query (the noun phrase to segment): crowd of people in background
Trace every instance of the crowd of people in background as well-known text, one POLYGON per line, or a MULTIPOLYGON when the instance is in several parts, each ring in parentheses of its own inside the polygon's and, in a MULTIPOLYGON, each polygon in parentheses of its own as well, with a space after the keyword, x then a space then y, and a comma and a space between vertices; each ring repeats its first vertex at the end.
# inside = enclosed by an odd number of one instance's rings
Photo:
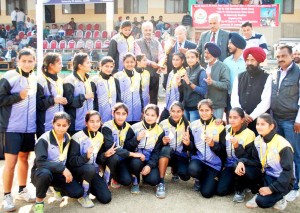
MULTIPOLYGON (((299 196, 300 158, 300 124, 299 91, 300 69, 299 48, 286 45, 277 48, 278 71, 276 76, 266 73, 261 65, 267 58, 268 49, 265 37, 253 31, 251 22, 241 24, 241 34, 221 29, 221 14, 213 13, 208 18, 210 29, 202 34, 197 44, 187 39, 190 22, 189 13, 183 17, 182 24, 175 28, 173 42, 168 48, 163 48, 161 42, 153 36, 154 30, 168 30, 162 16, 155 22, 153 15, 148 22, 142 17, 131 22, 127 16, 124 22, 120 16, 115 26, 118 33, 111 38, 107 55, 99 61, 99 73, 90 77, 92 49, 89 54, 83 49, 72 58, 73 71, 63 79, 59 77, 62 67, 62 55, 51 51, 45 55, 41 74, 36 77, 33 71, 36 63, 35 51, 15 35, 14 41, 20 49, 18 53, 8 46, 3 58, 17 61, 16 69, 7 71, 0 80, 0 140, 4 150, 5 163, 3 181, 4 194, 3 211, 16 211, 11 192, 14 170, 17 165, 19 190, 16 198, 35 203, 34 212, 44 212, 44 200, 49 187, 54 187, 53 192, 60 201, 64 195, 77 199, 83 207, 90 208, 95 205, 88 195, 93 194, 100 203, 107 204, 113 199, 109 187, 131 186, 130 193, 139 194, 141 182, 156 187, 155 197, 166 198, 165 174, 168 166, 172 166, 172 182, 186 181, 194 177, 194 189, 206 198, 233 194, 233 202, 244 203, 246 190, 250 188, 253 198, 245 203, 248 208, 273 208, 282 210, 299 196), (36 189, 36 195, 32 195, 27 188, 28 158, 30 151, 35 151, 35 159, 31 174, 31 180, 36 189), (157 105, 160 81, 165 89, 164 109, 161 113, 157 105)), ((64 32, 64 26, 53 24, 51 28, 45 26, 44 38, 64 32)), ((14 19, 12 29, 18 31, 24 26, 19 19, 14 19)), ((67 25, 70 30, 76 30, 77 26, 73 18, 67 25)), ((220 4, 230 1, 214 1, 220 4)), ((271 1, 257 1, 263 3, 271 1)))

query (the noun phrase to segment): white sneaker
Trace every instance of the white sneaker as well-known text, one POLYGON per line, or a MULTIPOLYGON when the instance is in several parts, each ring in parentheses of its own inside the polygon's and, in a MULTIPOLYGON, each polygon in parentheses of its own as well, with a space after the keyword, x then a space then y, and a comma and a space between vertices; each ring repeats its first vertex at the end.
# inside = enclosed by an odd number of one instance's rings
POLYGON ((277 202, 276 203, 273 207, 275 209, 280 210, 284 210, 286 208, 287 204, 287 202, 285 198, 282 199, 277 202))
POLYGON ((36 200, 35 196, 31 195, 28 191, 27 188, 24 188, 23 191, 22 191, 19 193, 18 194, 16 197, 17 200, 25 200, 27 202, 31 202, 29 203, 35 202, 35 198, 36 200))
POLYGON ((253 198, 246 203, 246 207, 249 208, 254 208, 258 207, 258 206, 256 202, 257 195, 254 195, 253 198))
POLYGON ((78 202, 83 206, 81 207, 90 208, 94 207, 94 203, 92 201, 89 197, 90 196, 85 196, 87 197, 82 197, 78 199, 78 202))
POLYGON ((16 210, 16 208, 14 204, 12 195, 10 194, 8 194, 4 196, 3 201, 3 208, 2 208, 4 212, 11 212, 16 210))
POLYGON ((292 190, 286 195, 285 196, 286 201, 291 202, 295 200, 299 195, 299 190, 292 190))

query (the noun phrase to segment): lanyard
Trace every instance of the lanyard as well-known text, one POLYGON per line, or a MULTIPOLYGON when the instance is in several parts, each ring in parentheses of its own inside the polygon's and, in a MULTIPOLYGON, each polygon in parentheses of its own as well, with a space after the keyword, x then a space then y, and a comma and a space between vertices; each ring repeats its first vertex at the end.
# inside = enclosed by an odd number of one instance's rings
POLYGON ((62 161, 64 160, 63 151, 63 141, 61 144, 59 141, 54 130, 52 130, 52 133, 58 145, 59 149, 60 157, 59 155, 59 160, 62 161))
POLYGON ((57 82, 56 80, 54 84, 53 81, 53 80, 48 77, 44 74, 43 74, 46 79, 47 80, 54 85, 56 92, 58 96, 62 96, 62 92, 63 94, 62 90, 61 85, 62 87, 62 82, 60 78, 58 76, 57 82))
POLYGON ((264 171, 267 160, 268 151, 268 147, 266 143, 266 150, 264 156, 262 156, 263 154, 262 145, 263 145, 262 141, 262 137, 259 142, 260 144, 260 154, 261 160, 260 158, 262 166, 262 170, 264 171))
POLYGON ((92 92, 91 85, 89 79, 88 80, 84 74, 84 78, 81 77, 78 73, 77 71, 77 74, 82 82, 83 82, 86 90, 86 93, 91 93, 92 92))
POLYGON ((114 128, 118 131, 119 143, 120 141, 119 145, 123 147, 126 135, 124 130, 123 132, 124 128, 123 128, 120 130, 119 131, 114 121, 112 121, 114 125, 114 128))
POLYGON ((96 135, 93 139, 91 136, 91 134, 89 130, 88 129, 88 133, 90 140, 91 140, 94 151, 94 153, 98 153, 98 152, 100 149, 103 143, 103 141, 101 141, 101 136, 99 132, 98 131, 96 135))
POLYGON ((132 70, 133 76, 131 77, 128 76, 125 70, 124 69, 125 74, 129 77, 131 82, 130 85, 130 92, 134 92, 136 83, 137 78, 136 80, 136 75, 134 70, 132 70))
MULTIPOLYGON (((108 99, 110 104, 112 104, 112 93, 110 88, 109 85, 112 85, 112 82, 109 82, 115 79, 112 77, 110 77, 107 81, 106 79, 107 82, 107 87, 105 83, 104 84, 106 91, 107 89, 108 95, 108 99)), ((101 79, 106 80, 104 79, 103 79, 101 75, 100 76, 101 79)))

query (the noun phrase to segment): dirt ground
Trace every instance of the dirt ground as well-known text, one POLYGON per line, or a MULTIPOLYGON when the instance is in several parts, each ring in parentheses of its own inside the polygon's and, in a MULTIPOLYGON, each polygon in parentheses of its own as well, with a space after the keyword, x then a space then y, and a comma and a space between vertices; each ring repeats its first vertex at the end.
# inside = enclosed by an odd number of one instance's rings
MULTIPOLYGON (((241 212, 245 213, 250 212, 254 213, 259 212, 274 212, 272 208, 267 210, 256 208, 258 209, 247 209, 244 202, 239 204, 232 202, 233 195, 222 197, 215 196, 210 199, 205 199, 197 192, 193 191, 193 182, 191 179, 187 182, 181 181, 175 183, 171 181, 171 176, 170 171, 168 168, 166 180, 167 195, 165 199, 159 199, 155 197, 155 187, 141 184, 140 188, 142 192, 138 195, 134 195, 130 193, 130 187, 122 187, 118 189, 112 189, 112 201, 106 205, 101 204, 94 199, 95 207, 88 209, 82 208, 76 199, 66 198, 61 202, 55 201, 53 195, 48 195, 45 201, 45 212, 59 213, 78 213, 87 212, 94 213, 98 212, 121 213, 135 213, 166 212, 171 213, 184 212, 188 213, 193 212, 201 213, 236 212, 241 212)), ((27 213, 32 212, 33 205, 22 201, 16 201, 17 212, 22 213, 27 213)), ((284 212, 295 213, 300 213, 300 197, 293 202, 288 203, 287 207, 284 212)), ((17 184, 17 178, 15 177, 13 190, 13 194, 16 194, 18 189, 17 184)), ((0 176, 2 181, 4 161, 0 161, 0 176)), ((1 180, 0 187, 0 199, 3 200, 3 186, 1 180)), ((35 190, 32 184, 28 184, 28 187, 33 194, 35 190)), ((246 194, 246 201, 252 198, 251 192, 246 194)))

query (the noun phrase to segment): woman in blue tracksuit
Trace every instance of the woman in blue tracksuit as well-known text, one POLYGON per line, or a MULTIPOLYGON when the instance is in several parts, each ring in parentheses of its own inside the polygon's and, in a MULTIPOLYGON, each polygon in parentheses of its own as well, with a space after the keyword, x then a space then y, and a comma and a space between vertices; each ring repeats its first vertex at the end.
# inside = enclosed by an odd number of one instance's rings
POLYGON ((67 113, 63 112, 58 112, 54 114, 53 123, 53 129, 44 133, 37 142, 35 146, 35 153, 36 157, 34 163, 31 173, 31 179, 33 184, 36 188, 36 204, 34 208, 35 212, 43 212, 44 206, 44 199, 48 190, 49 186, 52 186, 62 194, 68 196, 72 198, 80 198, 83 194, 83 189, 78 182, 73 180, 73 176, 69 170, 66 166, 67 157, 70 144, 70 137, 67 131, 70 125, 71 119, 67 113))
POLYGON ((112 188, 119 188, 120 184, 125 186, 129 186, 132 183, 133 179, 129 171, 129 162, 131 158, 137 158, 143 161, 145 160, 144 154, 137 152, 130 147, 133 147, 135 134, 132 129, 129 123, 125 122, 128 115, 128 107, 123 103, 118 103, 113 107, 112 111, 114 119, 109 121, 105 122, 101 130, 104 137, 104 144, 105 150, 109 150, 112 146, 116 148, 116 155, 115 155, 108 159, 105 163, 109 167, 110 171, 111 182, 110 183, 112 188))
POLYGON ((169 117, 169 113, 171 104, 175 101, 180 101, 181 103, 183 99, 182 90, 182 79, 185 75, 186 74, 186 70, 183 66, 185 61, 185 57, 183 53, 178 52, 173 54, 172 59, 172 64, 174 68, 168 75, 167 83, 165 87, 166 91, 166 99, 165 97, 166 104, 165 109, 162 113, 160 117, 160 122, 165 119, 169 117))
POLYGON ((72 120, 71 125, 68 131, 71 135, 75 134, 76 132, 81 131, 84 127, 84 121, 86 112, 94 109, 93 102, 94 99, 95 85, 94 83, 90 81, 89 75, 87 74, 91 69, 91 63, 88 54, 84 53, 79 53, 74 56, 73 62, 73 69, 74 69, 73 73, 64 78, 63 85, 63 97, 67 98, 67 103, 64 108, 66 112, 70 115, 72 120))
POLYGON ((135 71, 136 58, 135 57, 132 53, 126 53, 123 58, 124 68, 122 71, 120 71, 114 75, 119 81, 120 85, 121 95, 121 99, 123 103, 127 105, 129 110, 128 115, 126 120, 129 124, 133 124, 140 121, 142 117, 143 103, 142 94, 141 79, 141 75, 135 71))
MULTIPOLYGON (((223 166, 223 162, 226 157, 226 153, 225 148, 223 144, 225 144, 225 129, 223 125, 217 125, 214 118, 213 113, 213 102, 209 99, 205 99, 200 101, 198 105, 198 110, 200 115, 200 119, 195 121, 190 124, 189 130, 189 134, 191 157, 191 161, 189 165, 189 174, 193 177, 197 179, 195 182, 195 186, 200 185, 200 187, 194 187, 199 189, 203 197, 208 198, 212 197, 215 193, 218 183, 218 179, 223 166)), ((185 141, 189 139, 184 138, 185 141)))
POLYGON ((135 70, 140 74, 141 78, 141 85, 143 102, 143 106, 145 106, 149 104, 150 102, 149 88, 150 84, 150 72, 144 68, 148 67, 147 66, 147 59, 145 54, 139 54, 141 55, 136 55, 136 65, 135 70))
POLYGON ((246 207, 251 208, 261 207, 262 208, 268 208, 272 207, 279 210, 283 210, 287 207, 287 202, 284 197, 293 187, 295 181, 294 172, 293 155, 293 150, 289 142, 284 138, 276 133, 276 123, 270 114, 265 113, 257 118, 256 129, 259 134, 251 144, 252 149, 249 149, 248 156, 240 159, 235 172, 238 177, 238 185, 241 187, 249 187, 254 195, 253 198, 246 203, 246 207), (254 172, 251 168, 255 165, 263 170, 254 172))
POLYGON ((164 120, 159 124, 162 128, 164 132, 164 136, 162 139, 162 147, 160 152, 159 161, 160 183, 162 185, 161 190, 157 193, 157 197, 161 198, 165 198, 165 188, 164 179, 168 165, 171 165, 173 175, 172 180, 175 181, 179 181, 179 178, 184 181, 186 181, 190 179, 188 172, 189 158, 187 152, 189 145, 182 142, 183 137, 186 133, 189 124, 188 120, 184 116, 184 109, 183 104, 178 101, 172 103, 170 110, 170 117, 164 120))
MULTIPOLYGON (((152 104, 148 104, 144 110, 144 120, 133 125, 132 128, 135 135, 134 140, 128 150, 134 150, 145 155, 145 160, 143 161, 137 158, 131 159, 129 163, 130 170, 136 179, 133 183, 131 190, 131 193, 138 193, 141 191, 139 190, 140 174, 141 174, 145 183, 155 186, 159 183, 159 174, 158 165, 159 155, 161 148, 163 133, 162 129, 156 122, 158 118, 159 114, 159 109, 156 105, 152 104)), ((156 189, 159 190, 159 184, 156 189)))
POLYGON ((37 138, 39 138, 43 133, 52 129, 52 123, 53 117, 55 113, 64 110, 63 106, 67 104, 67 99, 63 95, 63 84, 62 80, 58 75, 62 68, 62 59, 59 53, 50 52, 45 55, 43 62, 42 74, 38 76, 37 94, 37 98, 36 102, 37 106, 37 138))
POLYGON ((103 124, 104 123, 112 119, 113 119, 112 114, 112 108, 117 102, 121 102, 121 94, 119 80, 113 77, 112 74, 115 64, 114 60, 109 56, 106 56, 101 59, 100 64, 100 71, 99 75, 95 75, 92 79, 92 81, 95 85, 96 88, 94 100, 94 108, 100 113, 102 120, 103 124))
MULTIPOLYGON (((221 172, 217 189, 217 194, 220 196, 224 196, 229 194, 234 191, 235 181, 236 176, 234 172, 238 162, 238 159, 244 157, 246 153, 246 149, 248 149, 255 138, 255 133, 249 129, 245 123, 245 115, 244 111, 240 108, 237 107, 230 110, 229 119, 229 124, 231 125, 226 126, 226 142, 224 145, 226 149, 227 156, 224 167, 221 172)), ((243 202, 245 194, 245 189, 236 189, 235 195, 233 199, 234 202, 243 202)))
POLYGON ((103 143, 104 145, 104 139, 102 134, 98 131, 101 125, 101 120, 100 113, 96 111, 92 110, 87 112, 85 119, 86 126, 83 130, 76 133, 72 136, 69 152, 68 159, 68 165, 75 179, 81 183, 83 187, 84 191, 83 197, 79 198, 78 201, 83 207, 89 208, 94 206, 93 202, 89 198, 89 192, 94 195, 99 202, 105 204, 111 202, 111 194, 103 177, 99 176, 100 167, 105 160, 109 158, 115 154, 115 147, 108 149, 105 153, 103 143))
POLYGON ((35 53, 32 49, 24 48, 18 53, 18 59, 17 68, 14 70, 7 71, 2 77, 0 81, 0 142, 2 149, 4 146, 4 153, 5 161, 3 172, 3 187, 4 191, 3 206, 3 211, 13 211, 16 209, 11 192, 14 176, 14 171, 17 164, 19 192, 16 198, 30 202, 34 202, 34 197, 29 192, 26 187, 28 170, 28 159, 30 152, 34 150, 36 126, 36 102, 37 80, 33 71, 36 63, 36 57, 35 53))

